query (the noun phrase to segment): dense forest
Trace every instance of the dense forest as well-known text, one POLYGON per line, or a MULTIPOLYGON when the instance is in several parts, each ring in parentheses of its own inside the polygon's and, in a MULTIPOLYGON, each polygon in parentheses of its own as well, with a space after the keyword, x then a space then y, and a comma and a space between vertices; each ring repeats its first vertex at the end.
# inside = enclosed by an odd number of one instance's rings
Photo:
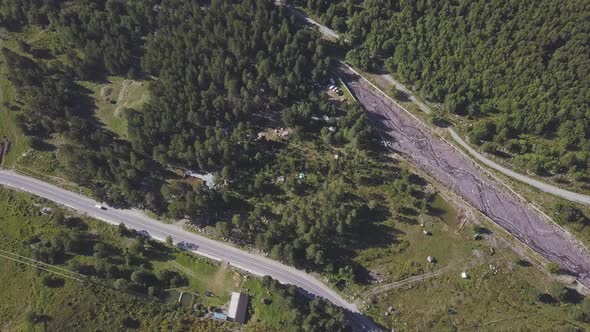
MULTIPOLYGON (((14 34, 41 31, 52 38, 47 49, 36 49, 23 37, 16 47, 2 48, 1 61, 9 68, 6 76, 17 92, 13 105, 2 105, 18 115, 18 126, 33 139, 32 149, 54 151, 60 167, 59 175, 88 189, 109 206, 141 207, 168 221, 185 221, 200 231, 240 246, 246 246, 301 269, 321 273, 339 288, 372 281, 358 253, 368 248, 393 248, 390 252, 401 253, 410 242, 397 240, 399 224, 419 225, 424 217, 438 220, 429 202, 436 190, 399 163, 392 162, 378 146, 377 133, 371 128, 363 111, 356 105, 331 101, 323 89, 330 77, 328 52, 317 31, 297 25, 293 14, 269 0, 222 1, 144 0, 129 1, 53 0, 0 0, 0 26, 14 34), (113 75, 148 83, 149 99, 139 107, 124 109, 128 138, 121 137, 97 118, 96 105, 84 83, 103 84, 113 75), (216 180, 206 185, 190 175, 212 173, 216 180)), ((572 162, 562 172, 585 172, 588 160, 587 104, 573 97, 588 78, 572 79, 565 92, 552 86, 555 82, 530 72, 526 79, 499 80, 528 70, 534 55, 518 66, 491 61, 509 54, 488 52, 492 66, 483 68, 469 43, 459 48, 454 43, 477 30, 480 36, 502 28, 506 13, 492 20, 498 26, 487 32, 486 21, 471 16, 468 23, 447 23, 481 4, 374 1, 309 1, 305 3, 340 31, 347 32, 357 48, 350 51, 347 58, 364 69, 375 70, 383 66, 417 87, 425 96, 477 121, 471 132, 473 142, 503 144, 527 158, 538 150, 525 136, 541 134, 562 140, 562 135, 575 129, 559 129, 565 117, 586 132, 567 144, 563 153, 557 147, 538 156, 572 162), (524 116, 530 108, 539 106, 550 119, 524 116), (528 81, 549 88, 542 93, 523 84, 528 81), (485 70, 487 74, 471 78, 471 71, 485 70), (527 94, 535 94, 538 99, 531 103, 527 94), (462 50, 448 53, 447 46, 462 50), (400 46, 402 37, 409 47, 400 46), (573 107, 561 110, 562 103, 573 107)), ((99 245, 100 240, 76 226, 77 219, 54 216, 55 234, 40 234, 25 244, 31 255, 42 261, 68 263, 72 269, 105 281, 121 290, 137 292, 147 296, 187 281, 181 273, 157 273, 149 268, 148 256, 157 248, 168 250, 121 226, 118 235, 131 245, 124 248, 99 245), (68 256, 82 253, 95 262, 89 271, 68 256)), ((266 277, 264 286, 290 300, 295 319, 286 323, 309 331, 346 329, 342 311, 320 300, 304 301, 292 287, 285 287, 266 277)), ((563 223, 588 224, 587 218, 572 205, 559 205, 563 223)), ((517 47, 529 36, 515 44, 512 39, 520 30, 515 22, 502 52, 525 52, 517 47)), ((549 57, 546 64, 559 75, 562 63, 549 57)), ((584 72, 583 60, 578 67, 563 69, 563 73, 584 72)), ((555 171, 548 161, 542 168, 555 171)))
POLYGON ((471 142, 482 146, 485 151, 511 158, 522 167, 541 175, 558 174, 572 174, 577 181, 588 181, 588 165, 590 161, 590 111, 588 102, 590 87, 589 44, 590 22, 587 16, 590 6, 586 1, 549 1, 533 2, 511 1, 332 1, 311 0, 295 2, 308 8, 330 26, 344 33, 354 46, 347 54, 348 60, 366 70, 378 71, 384 68, 414 88, 423 98, 443 105, 449 112, 469 118, 474 123, 468 130, 471 142))
POLYGON ((34 139, 36 149, 53 149, 48 142, 59 136, 58 153, 63 176, 90 189, 102 200, 113 206, 135 206, 148 209, 166 218, 187 220, 198 227, 213 226, 219 236, 241 244, 253 246, 275 258, 296 266, 329 273, 343 284, 365 280, 367 272, 353 260, 355 250, 362 247, 358 235, 394 212, 401 219, 414 222, 419 214, 425 211, 428 197, 408 172, 387 166, 373 147, 374 135, 363 111, 355 105, 335 105, 318 86, 327 80, 329 61, 318 32, 298 26, 289 11, 264 0, 239 2, 213 1, 207 5, 182 1, 91 2, 83 0, 66 2, 26 2, 3 0, 0 9, 2 23, 14 32, 35 25, 54 32, 58 39, 51 48, 40 52, 21 40, 18 50, 2 49, 2 55, 9 67, 8 78, 18 90, 16 107, 21 128, 34 139), (80 81, 100 81, 110 74, 150 80, 150 99, 140 109, 126 109, 129 141, 119 137, 97 120, 93 112, 93 103, 80 81), (216 173, 215 186, 198 185, 175 173, 174 169, 216 173), (357 193, 359 187, 372 188, 385 187, 395 199, 386 199, 382 196, 366 197, 357 193), (275 137, 279 130, 289 137, 275 137))
POLYGON ((327 59, 316 35, 310 30, 298 29, 284 10, 277 10, 270 1, 248 1, 236 6, 219 0, 206 9, 187 3, 175 7, 179 14, 159 21, 157 34, 149 37, 142 63, 147 73, 159 77, 152 88, 153 100, 140 112, 131 113, 130 119, 132 140, 139 149, 146 151, 163 163, 174 162, 205 170, 220 170, 225 167, 224 174, 231 175, 238 165, 243 168, 252 162, 257 149, 253 144, 252 116, 263 110, 267 113, 307 96, 313 83, 326 75, 327 59))

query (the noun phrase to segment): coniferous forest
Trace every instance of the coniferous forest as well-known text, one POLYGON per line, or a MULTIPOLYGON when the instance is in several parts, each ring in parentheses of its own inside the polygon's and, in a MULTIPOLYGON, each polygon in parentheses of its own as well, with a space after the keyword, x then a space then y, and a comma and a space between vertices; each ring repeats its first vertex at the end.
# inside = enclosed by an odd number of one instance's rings
POLYGON ((334 106, 317 86, 328 78, 328 58, 317 31, 300 27, 288 11, 266 0, 193 2, 171 0, 163 1, 17 1, 3 0, 1 4, 3 25, 16 32, 33 25, 57 32, 58 40, 40 56, 23 42, 18 52, 4 48, 1 53, 9 68, 8 78, 18 91, 17 106, 19 127, 32 138, 35 149, 51 149, 47 139, 61 138, 58 153, 63 174, 69 179, 91 190, 100 199, 113 206, 131 206, 144 208, 168 219, 186 219, 197 227, 214 226, 218 234, 237 243, 252 246, 287 263, 333 274, 344 281, 357 279, 363 270, 351 259, 358 244, 355 233, 375 215, 383 215, 378 201, 352 194, 359 182, 374 186, 385 183, 400 197, 391 205, 414 216, 425 209, 426 199, 415 194, 419 186, 413 185, 408 171, 386 179, 388 169, 371 149, 373 135, 364 113, 355 105, 334 106), (140 109, 126 109, 129 137, 123 140, 92 116, 92 101, 79 81, 104 81, 107 74, 150 80, 150 99, 140 109), (217 174, 215 187, 195 185, 175 172, 175 168, 217 174), (267 139, 260 137, 286 127, 290 139, 267 139), (332 129, 312 118, 330 117, 332 129), (317 154, 323 158, 306 158, 307 153, 317 154), (342 154, 336 161, 333 154, 342 154))
POLYGON ((310 9, 329 26, 345 34, 353 46, 346 56, 350 62, 366 70, 377 71, 384 69, 412 87, 422 97, 429 101, 442 104, 445 110, 469 119, 471 126, 466 129, 471 142, 482 146, 483 150, 510 159, 522 168, 540 175, 569 175, 578 183, 587 183, 590 158, 590 107, 588 102, 590 87, 590 21, 588 15, 590 4, 585 1, 399 1, 343 1, 308 0, 295 2, 310 9))
MULTIPOLYGON (((393 310, 388 297, 372 296, 365 299, 355 294, 381 282, 393 282, 435 272, 442 264, 471 261, 477 248, 484 256, 503 257, 482 239, 485 227, 464 230, 466 215, 438 192, 443 190, 411 171, 404 161, 382 148, 387 142, 369 123, 364 111, 347 95, 328 90, 338 76, 330 66, 331 46, 315 28, 304 27, 290 10, 270 0, 0 0, 0 39, 6 47, 0 47, 0 88, 10 86, 15 95, 2 100, 1 110, 28 141, 20 160, 38 151, 51 158, 51 173, 34 175, 90 194, 110 207, 141 208, 166 222, 184 221, 187 227, 309 272, 318 273, 354 301, 366 303, 372 316, 389 325, 405 305, 393 310), (126 81, 144 88, 147 97, 135 104, 125 104, 117 121, 124 124, 124 135, 99 116, 105 103, 114 110, 117 100, 101 100, 102 89, 126 81)), ((366 71, 390 72, 446 113, 444 118, 467 123, 463 129, 471 141, 540 175, 561 175, 583 186, 589 184, 590 140, 590 80, 589 5, 581 1, 516 1, 302 0, 289 2, 306 8, 328 25, 346 35, 347 61, 366 71)), ((485 303, 482 316, 496 304, 537 309, 549 297, 548 313, 560 302, 515 274, 527 265, 510 261, 510 276, 470 292, 494 293, 484 301, 461 300, 472 318, 472 306, 485 303), (518 301, 502 300, 504 281, 512 285, 503 291, 521 295, 518 301)), ((299 311, 288 324, 309 331, 344 331, 348 328, 341 310, 322 301, 296 303, 295 288, 285 288, 265 277, 264 284, 292 302, 290 309, 299 311)), ((572 203, 556 203, 557 222, 587 229, 588 217, 572 203)), ((52 253, 64 251, 46 237, 39 246, 39 257, 51 262, 52 253)), ((454 309, 432 305, 441 311, 429 321, 443 327, 454 309)), ((464 295, 466 288, 452 288, 446 277, 437 296, 446 297, 441 289, 464 295)), ((587 321, 587 307, 564 320, 587 321)), ((477 279, 459 280, 461 286, 477 279)))

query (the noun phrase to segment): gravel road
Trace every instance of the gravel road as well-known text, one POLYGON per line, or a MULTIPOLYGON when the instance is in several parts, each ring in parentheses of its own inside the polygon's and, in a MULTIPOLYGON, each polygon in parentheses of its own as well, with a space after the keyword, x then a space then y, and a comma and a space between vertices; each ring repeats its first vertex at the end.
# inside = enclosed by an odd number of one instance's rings
POLYGON ((370 119, 391 141, 390 148, 402 154, 415 166, 428 173, 506 230, 544 257, 559 264, 564 269, 573 275, 585 286, 590 287, 590 254, 575 238, 554 224, 513 194, 507 193, 501 185, 489 177, 468 157, 430 132, 422 123, 374 88, 369 83, 346 66, 339 66, 343 79, 367 111, 370 119))

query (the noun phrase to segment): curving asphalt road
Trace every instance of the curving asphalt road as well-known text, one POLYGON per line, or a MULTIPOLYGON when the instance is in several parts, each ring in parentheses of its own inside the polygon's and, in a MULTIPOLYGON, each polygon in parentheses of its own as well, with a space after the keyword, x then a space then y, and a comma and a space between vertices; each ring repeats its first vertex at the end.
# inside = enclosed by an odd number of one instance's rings
POLYGON ((351 68, 342 63, 338 66, 343 79, 366 110, 373 123, 392 140, 389 148, 402 153, 415 166, 428 173, 521 241, 546 258, 557 263, 572 274, 585 286, 590 287, 590 254, 586 248, 570 234, 558 227, 536 210, 516 196, 505 192, 499 183, 493 180, 468 156, 434 134, 418 119, 406 111, 351 68))
POLYGON ((116 225, 123 223, 128 227, 132 229, 148 231, 153 238, 163 242, 169 234, 173 239, 175 243, 183 241, 196 244, 199 248, 193 253, 221 261, 227 262, 238 268, 260 276, 268 275, 283 283, 297 286, 309 295, 321 297, 330 301, 336 305, 344 308, 350 323, 355 331, 381 331, 370 319, 361 314, 354 304, 348 302, 335 292, 318 280, 304 272, 259 255, 248 253, 226 244, 203 237, 185 230, 181 226, 166 224, 151 218, 136 210, 126 210, 110 208, 104 210, 94 207, 99 203, 89 198, 30 177, 24 176, 8 170, 0 170, 0 184, 37 195, 63 205, 94 218, 116 225))

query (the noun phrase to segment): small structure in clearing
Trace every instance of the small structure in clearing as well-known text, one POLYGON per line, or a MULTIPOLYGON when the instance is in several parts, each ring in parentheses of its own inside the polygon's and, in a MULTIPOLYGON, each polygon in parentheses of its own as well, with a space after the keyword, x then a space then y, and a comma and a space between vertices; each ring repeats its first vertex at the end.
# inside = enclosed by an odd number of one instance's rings
POLYGON ((466 272, 462 272, 461 274, 461 278, 464 279, 468 279, 468 276, 466 272))
POLYGON ((436 262, 435 258, 431 257, 433 256, 429 256, 428 255, 427 260, 429 263, 434 263, 436 262))
POLYGON ((193 170, 186 170, 185 175, 191 177, 197 178, 203 181, 205 185, 209 188, 213 188, 215 185, 215 175, 212 173, 201 174, 193 170))

